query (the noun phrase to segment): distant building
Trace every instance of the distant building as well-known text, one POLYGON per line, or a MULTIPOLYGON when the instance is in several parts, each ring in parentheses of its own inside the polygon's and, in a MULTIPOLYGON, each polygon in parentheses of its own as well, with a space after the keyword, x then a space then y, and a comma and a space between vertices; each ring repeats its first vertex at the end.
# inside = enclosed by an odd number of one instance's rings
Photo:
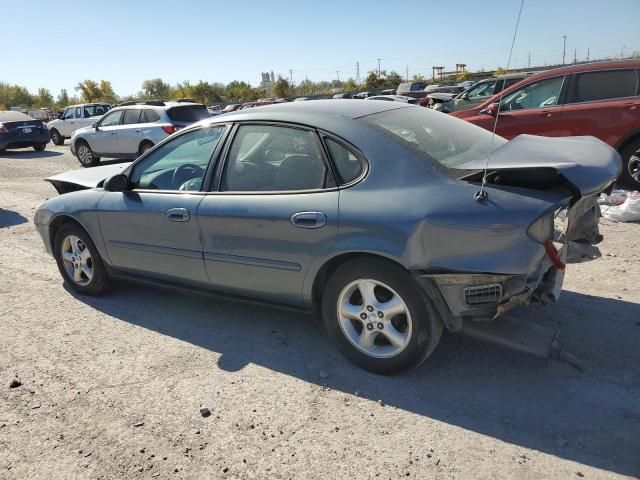
POLYGON ((272 95, 273 86, 275 82, 274 72, 272 71, 270 72, 262 72, 261 75, 262 79, 260 83, 260 87, 266 91, 267 97, 272 95))

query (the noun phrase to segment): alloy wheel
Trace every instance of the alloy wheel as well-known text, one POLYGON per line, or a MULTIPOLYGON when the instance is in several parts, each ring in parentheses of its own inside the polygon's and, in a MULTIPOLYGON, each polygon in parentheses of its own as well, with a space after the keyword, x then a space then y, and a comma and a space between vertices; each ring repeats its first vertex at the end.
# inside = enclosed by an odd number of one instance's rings
POLYGON ((82 164, 90 164, 92 161, 92 153, 90 149, 87 145, 82 144, 78 148, 78 156, 82 164))
POLYGON ((61 248, 62 261, 66 272, 70 280, 81 286, 86 286, 92 281, 94 272, 93 267, 93 261, 89 250, 86 244, 78 237, 74 235, 70 235, 64 238, 61 248))
POLYGON ((360 279, 350 283, 344 287, 338 297, 337 314, 339 325, 346 338, 359 350, 367 355, 377 358, 389 358, 399 355, 407 346, 411 338, 412 330, 412 324, 410 312, 405 302, 397 292, 387 285, 377 280, 369 279, 360 279))
POLYGON ((630 177, 640 186, 640 150, 639 150, 632 154, 628 161, 628 169, 630 177))

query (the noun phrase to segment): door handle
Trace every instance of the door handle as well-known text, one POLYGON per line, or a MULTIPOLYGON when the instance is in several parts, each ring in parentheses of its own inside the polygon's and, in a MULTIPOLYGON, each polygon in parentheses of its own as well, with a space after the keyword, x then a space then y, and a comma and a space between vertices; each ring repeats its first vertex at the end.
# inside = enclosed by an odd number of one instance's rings
POLYGON ((111 131, 110 133, 111 135, 115 135, 116 133, 116 131, 111 131))
POLYGON ((539 113, 539 116, 544 117, 551 117, 553 113, 552 111, 541 111, 543 112, 539 113))
POLYGON ((139 133, 142 132, 142 131, 143 130, 139 129, 134 130, 139 133))
POLYGON ((184 208, 173 208, 166 211, 165 214, 166 218, 171 221, 180 222, 185 222, 190 220, 190 214, 188 210, 184 208))
POLYGON ((627 103, 623 106, 628 107, 629 110, 636 110, 640 104, 636 103, 627 103))
POLYGON ((291 223, 295 226, 301 228, 307 228, 309 229, 320 228, 326 225, 327 220, 327 216, 323 212, 313 211, 308 212, 299 212, 291 216, 291 223))

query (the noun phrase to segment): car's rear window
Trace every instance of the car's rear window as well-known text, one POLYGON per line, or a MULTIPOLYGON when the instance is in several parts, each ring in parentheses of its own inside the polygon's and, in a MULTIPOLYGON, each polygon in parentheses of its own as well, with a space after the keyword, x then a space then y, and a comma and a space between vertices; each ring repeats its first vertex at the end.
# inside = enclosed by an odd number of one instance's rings
MULTIPOLYGON (((412 107, 386 111, 364 117, 360 120, 376 127, 396 140, 448 168, 454 168, 464 163, 486 157, 490 148, 492 133, 482 128, 443 113, 420 107, 412 107)), ((508 140, 496 135, 493 142, 493 150, 502 145, 508 140)))
POLYGON ((204 105, 187 105, 183 106, 177 106, 167 110, 167 114, 172 121, 180 122, 191 123, 210 117, 210 114, 204 105))
POLYGON ((576 75, 572 94, 571 98, 571 102, 585 102, 609 99, 631 97, 637 95, 638 91, 638 77, 635 69, 621 69, 607 71, 587 72, 576 75))

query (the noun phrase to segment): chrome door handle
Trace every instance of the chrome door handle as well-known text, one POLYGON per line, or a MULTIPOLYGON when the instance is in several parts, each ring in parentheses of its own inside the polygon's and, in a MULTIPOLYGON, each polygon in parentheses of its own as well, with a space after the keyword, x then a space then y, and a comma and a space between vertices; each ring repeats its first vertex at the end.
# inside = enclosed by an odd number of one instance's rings
POLYGON ((188 210, 184 208, 173 208, 166 211, 165 214, 166 218, 171 221, 180 222, 185 222, 190 220, 190 214, 188 210))
POLYGON ((110 134, 112 135, 116 134, 116 131, 111 131, 110 134))
POLYGON ((327 220, 327 216, 323 212, 313 211, 308 212, 299 212, 295 214, 291 217, 291 223, 295 226, 301 228, 307 228, 309 229, 320 228, 326 225, 327 220))
POLYGON ((142 131, 143 130, 139 129, 134 130, 139 133, 142 132, 142 131))

